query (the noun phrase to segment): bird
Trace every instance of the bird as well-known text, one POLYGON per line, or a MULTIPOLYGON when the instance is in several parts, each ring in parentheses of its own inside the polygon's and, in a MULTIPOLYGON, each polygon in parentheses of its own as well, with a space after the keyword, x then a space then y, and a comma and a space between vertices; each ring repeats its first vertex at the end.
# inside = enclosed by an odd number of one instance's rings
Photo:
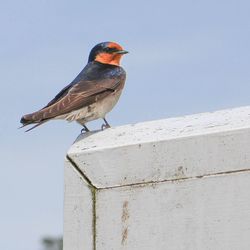
POLYGON ((80 132, 88 132, 90 131, 86 125, 86 123, 100 118, 103 119, 104 123, 101 128, 103 129, 111 127, 106 118, 106 114, 112 110, 112 109, 118 101, 125 84, 126 76, 126 72, 120 65, 120 61, 123 55, 127 54, 129 52, 122 48, 122 46, 115 42, 108 41, 100 43, 94 46, 90 52, 86 66, 83 69, 72 82, 62 89, 46 106, 35 112, 22 116, 20 121, 22 124, 21 128, 29 125, 36 124, 32 127, 25 131, 27 132, 51 120, 58 119, 63 119, 69 121, 77 121, 83 128, 80 132))

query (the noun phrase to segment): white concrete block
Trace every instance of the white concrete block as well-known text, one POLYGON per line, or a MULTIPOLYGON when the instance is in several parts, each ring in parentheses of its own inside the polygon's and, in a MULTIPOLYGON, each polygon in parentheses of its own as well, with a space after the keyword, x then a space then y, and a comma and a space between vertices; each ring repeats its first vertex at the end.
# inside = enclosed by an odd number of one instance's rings
POLYGON ((69 150, 65 168, 65 205, 64 250, 79 250, 90 249, 99 250, 126 249, 187 250, 204 249, 233 250, 250 249, 250 191, 250 106, 235 109, 149 122, 113 128, 98 132, 86 134, 79 137, 69 150))
POLYGON ((94 231, 94 211, 95 209, 94 196, 93 194, 94 190, 78 172, 71 165, 68 160, 65 160, 65 176, 64 207, 64 230, 63 243, 64 249, 73 250, 78 250, 82 249, 91 250, 93 249, 94 241, 93 231, 94 231))
POLYGON ((250 107, 244 107, 235 109, 195 115, 124 126, 118 128, 114 128, 84 136, 80 136, 70 149, 68 155, 91 181, 95 187, 101 188, 133 184, 138 183, 165 181, 182 177, 185 178, 228 171, 235 171, 250 168, 249 146, 250 136, 250 107))
POLYGON ((125 187, 98 190, 96 202, 96 212, 98 216, 96 223, 96 249, 109 250, 123 249, 130 250, 201 250, 205 249, 218 250, 250 250, 250 172, 245 172, 200 178, 190 179, 172 182, 170 181, 154 184, 129 186, 125 187))

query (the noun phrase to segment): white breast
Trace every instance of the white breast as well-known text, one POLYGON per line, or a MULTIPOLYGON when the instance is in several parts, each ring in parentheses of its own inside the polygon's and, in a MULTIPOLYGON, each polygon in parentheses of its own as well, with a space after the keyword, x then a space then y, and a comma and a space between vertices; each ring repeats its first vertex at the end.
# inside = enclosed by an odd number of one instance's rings
POLYGON ((121 94, 122 90, 120 90, 112 93, 105 98, 90 105, 61 116, 56 118, 57 119, 65 119, 68 121, 76 121, 82 124, 100 118, 104 118, 107 113, 110 112, 117 102, 118 101, 121 94))

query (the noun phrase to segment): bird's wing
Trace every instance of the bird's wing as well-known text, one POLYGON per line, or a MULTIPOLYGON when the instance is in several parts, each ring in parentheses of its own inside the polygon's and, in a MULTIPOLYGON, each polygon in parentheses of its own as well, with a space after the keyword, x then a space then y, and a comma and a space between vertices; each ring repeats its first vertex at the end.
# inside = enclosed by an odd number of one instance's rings
POLYGON ((61 90, 48 104, 44 107, 41 109, 48 108, 46 107, 50 106, 58 101, 62 98, 67 94, 69 89, 71 88, 73 84, 72 83, 68 85, 61 90))
POLYGON ((63 93, 60 92, 47 106, 40 110, 32 114, 31 113, 33 122, 39 122, 50 119, 60 116, 89 105, 95 102, 104 98, 112 92, 122 88, 126 78, 122 76, 118 78, 109 78, 107 79, 90 81, 82 80, 66 89, 63 93))

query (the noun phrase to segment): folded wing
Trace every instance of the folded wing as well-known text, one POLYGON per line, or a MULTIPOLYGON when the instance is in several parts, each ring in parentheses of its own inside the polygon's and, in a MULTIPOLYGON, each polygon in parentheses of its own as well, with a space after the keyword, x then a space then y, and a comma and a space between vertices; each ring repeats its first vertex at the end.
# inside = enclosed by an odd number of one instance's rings
POLYGON ((37 123, 35 127, 49 120, 71 112, 92 104, 93 103, 106 97, 111 93, 120 89, 123 88, 125 80, 125 76, 120 76, 120 77, 91 81, 82 80, 77 83, 73 85, 69 85, 62 90, 55 98, 48 103, 45 107, 38 111, 27 115, 24 115, 21 120, 21 123, 25 126, 33 123, 37 123))

